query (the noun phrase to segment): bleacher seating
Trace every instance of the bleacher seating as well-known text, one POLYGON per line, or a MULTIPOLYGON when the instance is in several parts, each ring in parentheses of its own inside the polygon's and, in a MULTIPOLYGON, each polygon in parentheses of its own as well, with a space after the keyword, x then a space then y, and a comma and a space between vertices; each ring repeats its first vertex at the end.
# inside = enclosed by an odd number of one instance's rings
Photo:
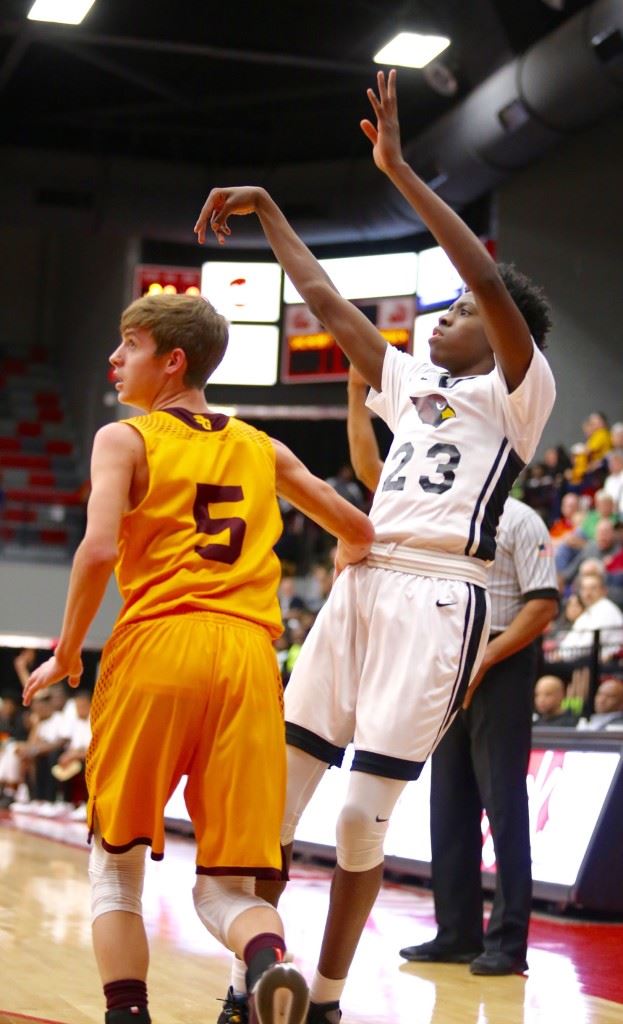
POLYGON ((0 354, 0 481, 3 497, 0 513, 0 545, 5 556, 46 557, 58 560, 69 556, 80 538, 84 519, 84 487, 78 467, 79 454, 54 370, 44 350, 36 347, 28 355, 0 354))

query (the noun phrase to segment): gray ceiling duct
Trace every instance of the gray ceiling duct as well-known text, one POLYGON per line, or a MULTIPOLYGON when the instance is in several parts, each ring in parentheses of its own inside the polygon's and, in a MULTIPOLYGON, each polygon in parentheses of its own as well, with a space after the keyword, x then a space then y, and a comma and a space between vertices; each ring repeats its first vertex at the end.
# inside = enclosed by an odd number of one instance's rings
MULTIPOLYGON (((416 139, 408 141, 408 127, 403 124, 406 157, 413 167, 448 201, 460 207, 499 184, 511 172, 528 164, 569 133, 583 130, 623 103, 623 0, 597 0, 517 59, 500 68, 457 106, 416 139)), ((376 173, 376 180, 368 168, 355 163, 349 167, 319 166, 303 188, 292 168, 283 168, 268 185, 287 198, 294 187, 300 195, 317 196, 317 205, 324 208, 324 218, 319 211, 315 222, 298 223, 311 242, 400 237, 418 231, 422 225, 397 193, 376 173)), ((296 222, 296 202, 294 195, 292 213, 296 222)))

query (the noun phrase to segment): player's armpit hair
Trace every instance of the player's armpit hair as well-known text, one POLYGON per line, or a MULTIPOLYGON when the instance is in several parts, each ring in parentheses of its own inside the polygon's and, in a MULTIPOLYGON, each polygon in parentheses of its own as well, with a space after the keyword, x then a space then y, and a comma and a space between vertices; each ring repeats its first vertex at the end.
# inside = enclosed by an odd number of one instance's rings
POLYGON ((552 325, 549 302, 543 290, 532 282, 531 279, 517 269, 514 264, 498 263, 497 268, 510 295, 525 319, 531 334, 538 348, 542 351, 546 346, 546 337, 552 325))

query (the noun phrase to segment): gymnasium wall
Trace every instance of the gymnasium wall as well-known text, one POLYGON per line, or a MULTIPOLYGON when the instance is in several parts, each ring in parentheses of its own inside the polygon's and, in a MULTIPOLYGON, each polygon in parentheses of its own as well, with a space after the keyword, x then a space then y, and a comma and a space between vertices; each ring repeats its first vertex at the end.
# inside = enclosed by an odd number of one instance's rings
POLYGON ((581 421, 592 410, 604 411, 612 421, 623 420, 623 255, 621 237, 623 218, 623 113, 616 114, 589 131, 566 141, 542 160, 516 175, 499 189, 497 200, 497 230, 499 258, 513 262, 544 286, 552 304, 554 325, 547 353, 557 378, 558 398, 541 445, 582 441, 581 421))
MULTIPOLYGON (((69 566, 14 562, 1 562, 0 613, 0 635, 31 636, 50 639, 59 635, 63 614, 69 576, 69 566)), ((101 648, 109 635, 120 606, 120 600, 115 581, 111 579, 99 611, 89 630, 85 646, 91 648, 101 648)))

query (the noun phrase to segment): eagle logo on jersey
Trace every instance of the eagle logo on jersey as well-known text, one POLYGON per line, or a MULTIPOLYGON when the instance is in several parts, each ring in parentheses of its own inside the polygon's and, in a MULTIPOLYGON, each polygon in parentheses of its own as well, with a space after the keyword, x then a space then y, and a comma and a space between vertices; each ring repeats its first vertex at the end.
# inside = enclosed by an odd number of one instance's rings
POLYGON ((456 417, 456 412, 442 395, 438 394, 432 394, 420 397, 410 397, 422 422, 429 424, 435 427, 439 426, 448 419, 456 417))

